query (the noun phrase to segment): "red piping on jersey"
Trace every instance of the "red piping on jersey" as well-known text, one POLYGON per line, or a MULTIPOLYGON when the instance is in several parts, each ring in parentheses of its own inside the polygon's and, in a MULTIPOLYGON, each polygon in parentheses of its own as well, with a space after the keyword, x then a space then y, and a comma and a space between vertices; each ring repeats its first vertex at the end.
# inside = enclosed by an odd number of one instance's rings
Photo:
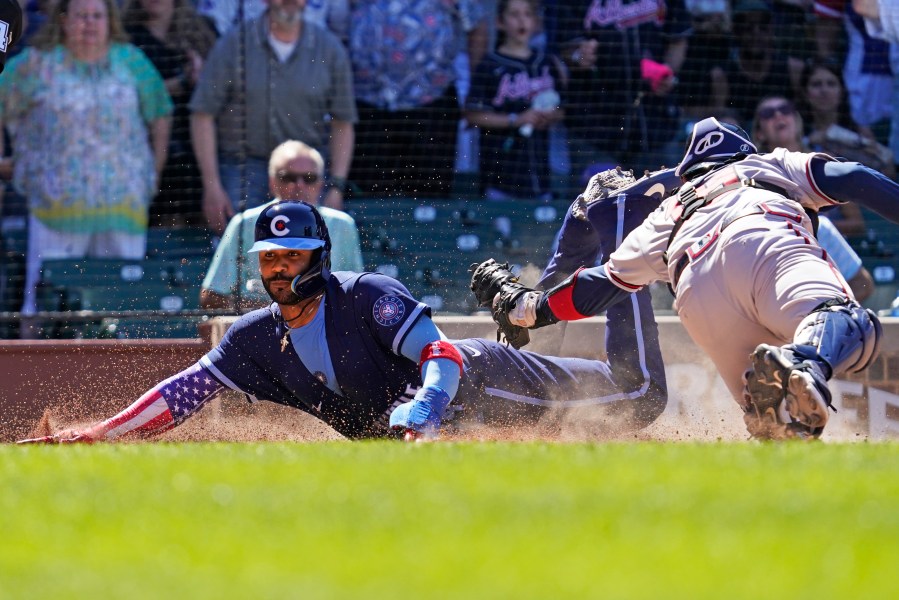
POLYGON ((465 372, 461 355, 454 345, 445 340, 437 340, 426 345, 422 350, 420 357, 419 368, 422 369, 426 361, 434 359, 447 359, 452 361, 459 367, 460 375, 465 372))
POLYGON ((642 286, 631 284, 623 280, 609 270, 607 265, 605 269, 608 278, 621 287, 631 291, 635 291, 640 290, 642 286))
POLYGON ((832 205, 843 204, 837 200, 831 198, 822 192, 817 185, 810 170, 811 160, 816 157, 825 157, 833 161, 832 157, 825 154, 818 153, 811 157, 810 157, 805 166, 805 172, 808 180, 814 192, 830 204, 832 205))
POLYGON ((802 215, 772 209, 768 204, 764 203, 760 203, 760 205, 765 212, 765 213, 773 215, 787 218, 798 223, 802 223, 802 215))

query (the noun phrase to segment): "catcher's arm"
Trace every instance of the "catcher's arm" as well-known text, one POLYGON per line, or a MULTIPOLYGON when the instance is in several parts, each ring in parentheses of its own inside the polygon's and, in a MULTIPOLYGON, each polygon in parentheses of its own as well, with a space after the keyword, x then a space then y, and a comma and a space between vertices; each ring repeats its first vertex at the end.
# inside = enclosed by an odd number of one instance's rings
POLYGON ((539 292, 522 286, 508 269, 508 264, 499 265, 492 258, 475 267, 471 285, 480 305, 491 307, 493 319, 497 323, 499 330, 514 347, 513 340, 521 340, 520 333, 523 328, 533 329, 556 323, 561 320, 577 320, 599 314, 631 293, 638 290, 640 286, 628 286, 625 282, 614 283, 608 274, 605 265, 588 269, 581 268, 557 286, 545 292, 539 292))
POLYGON ((210 400, 226 388, 215 379, 198 363, 184 371, 158 384, 126 409, 111 418, 83 429, 67 429, 50 435, 21 440, 20 444, 92 443, 98 441, 110 441, 124 436, 147 437, 158 434, 173 428, 198 411, 210 400))

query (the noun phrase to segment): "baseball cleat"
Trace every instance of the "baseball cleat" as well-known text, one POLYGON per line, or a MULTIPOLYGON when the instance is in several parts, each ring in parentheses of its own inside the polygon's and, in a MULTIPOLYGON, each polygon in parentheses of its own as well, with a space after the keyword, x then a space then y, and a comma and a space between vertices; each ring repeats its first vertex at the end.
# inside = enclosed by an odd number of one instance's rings
POLYGON ((753 368, 744 375, 746 385, 744 395, 748 405, 747 416, 747 427, 751 418, 761 418, 766 424, 758 436, 750 429, 754 436, 778 439, 784 437, 816 438, 822 433, 829 417, 830 396, 824 376, 813 362, 794 363, 781 348, 761 343, 751 355, 753 368), (763 434, 770 430, 769 436, 763 434))

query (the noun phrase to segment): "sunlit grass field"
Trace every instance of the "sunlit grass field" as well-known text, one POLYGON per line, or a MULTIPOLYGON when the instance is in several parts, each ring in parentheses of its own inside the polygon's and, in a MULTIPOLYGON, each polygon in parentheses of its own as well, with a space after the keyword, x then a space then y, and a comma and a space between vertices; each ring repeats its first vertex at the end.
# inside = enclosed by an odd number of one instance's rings
POLYGON ((899 594, 899 444, 617 443, 613 444, 457 443, 335 442, 312 444, 151 444, 56 447, 0 446, 0 598, 815 598, 893 598, 899 594))

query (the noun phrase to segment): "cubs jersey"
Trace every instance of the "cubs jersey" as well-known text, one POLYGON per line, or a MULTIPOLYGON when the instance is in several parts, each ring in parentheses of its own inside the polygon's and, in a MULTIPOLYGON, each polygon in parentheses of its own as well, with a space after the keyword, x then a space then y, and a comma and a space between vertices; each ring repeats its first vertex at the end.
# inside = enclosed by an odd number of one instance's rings
POLYGON ((417 365, 399 354, 399 349, 407 333, 419 318, 430 313, 430 307, 416 300, 397 280, 375 273, 336 272, 328 281, 324 306, 326 339, 341 396, 332 391, 304 367, 292 348, 289 334, 283 350, 281 343, 288 331, 277 305, 255 311, 240 318, 229 330, 218 347, 201 359, 201 364, 222 383, 253 398, 264 399, 301 409, 321 419, 343 435, 356 438, 368 434, 393 401, 401 397, 409 385, 420 386, 421 380, 417 365))
MULTIPOLYGON (((219 345, 194 365, 157 385, 125 410, 88 430, 93 439, 158 433, 179 425, 228 387, 256 400, 267 400, 306 411, 349 438, 388 435, 389 415, 398 405, 411 401, 422 384, 418 363, 400 354, 403 344, 418 321, 429 318, 430 307, 414 299, 402 284, 381 274, 337 272, 329 278, 320 310, 324 311, 324 341, 314 349, 328 353, 329 360, 310 361, 309 348, 295 353, 291 340, 310 339, 291 335, 276 304, 244 315, 233 324, 219 345), (314 366, 330 362, 331 380, 309 370, 304 359, 314 366)), ((634 338, 634 327, 620 327, 610 320, 609 329, 621 329, 622 346, 608 352, 615 365, 641 365, 637 371, 622 372, 618 382, 612 368, 604 361, 545 356, 482 339, 452 340, 462 359, 463 374, 451 409, 444 419, 460 415, 463 420, 494 425, 534 425, 549 409, 600 406, 618 431, 624 422, 638 428, 651 423, 664 409, 667 398, 663 376, 650 378, 644 358, 657 345, 657 338, 646 345, 634 338)))

